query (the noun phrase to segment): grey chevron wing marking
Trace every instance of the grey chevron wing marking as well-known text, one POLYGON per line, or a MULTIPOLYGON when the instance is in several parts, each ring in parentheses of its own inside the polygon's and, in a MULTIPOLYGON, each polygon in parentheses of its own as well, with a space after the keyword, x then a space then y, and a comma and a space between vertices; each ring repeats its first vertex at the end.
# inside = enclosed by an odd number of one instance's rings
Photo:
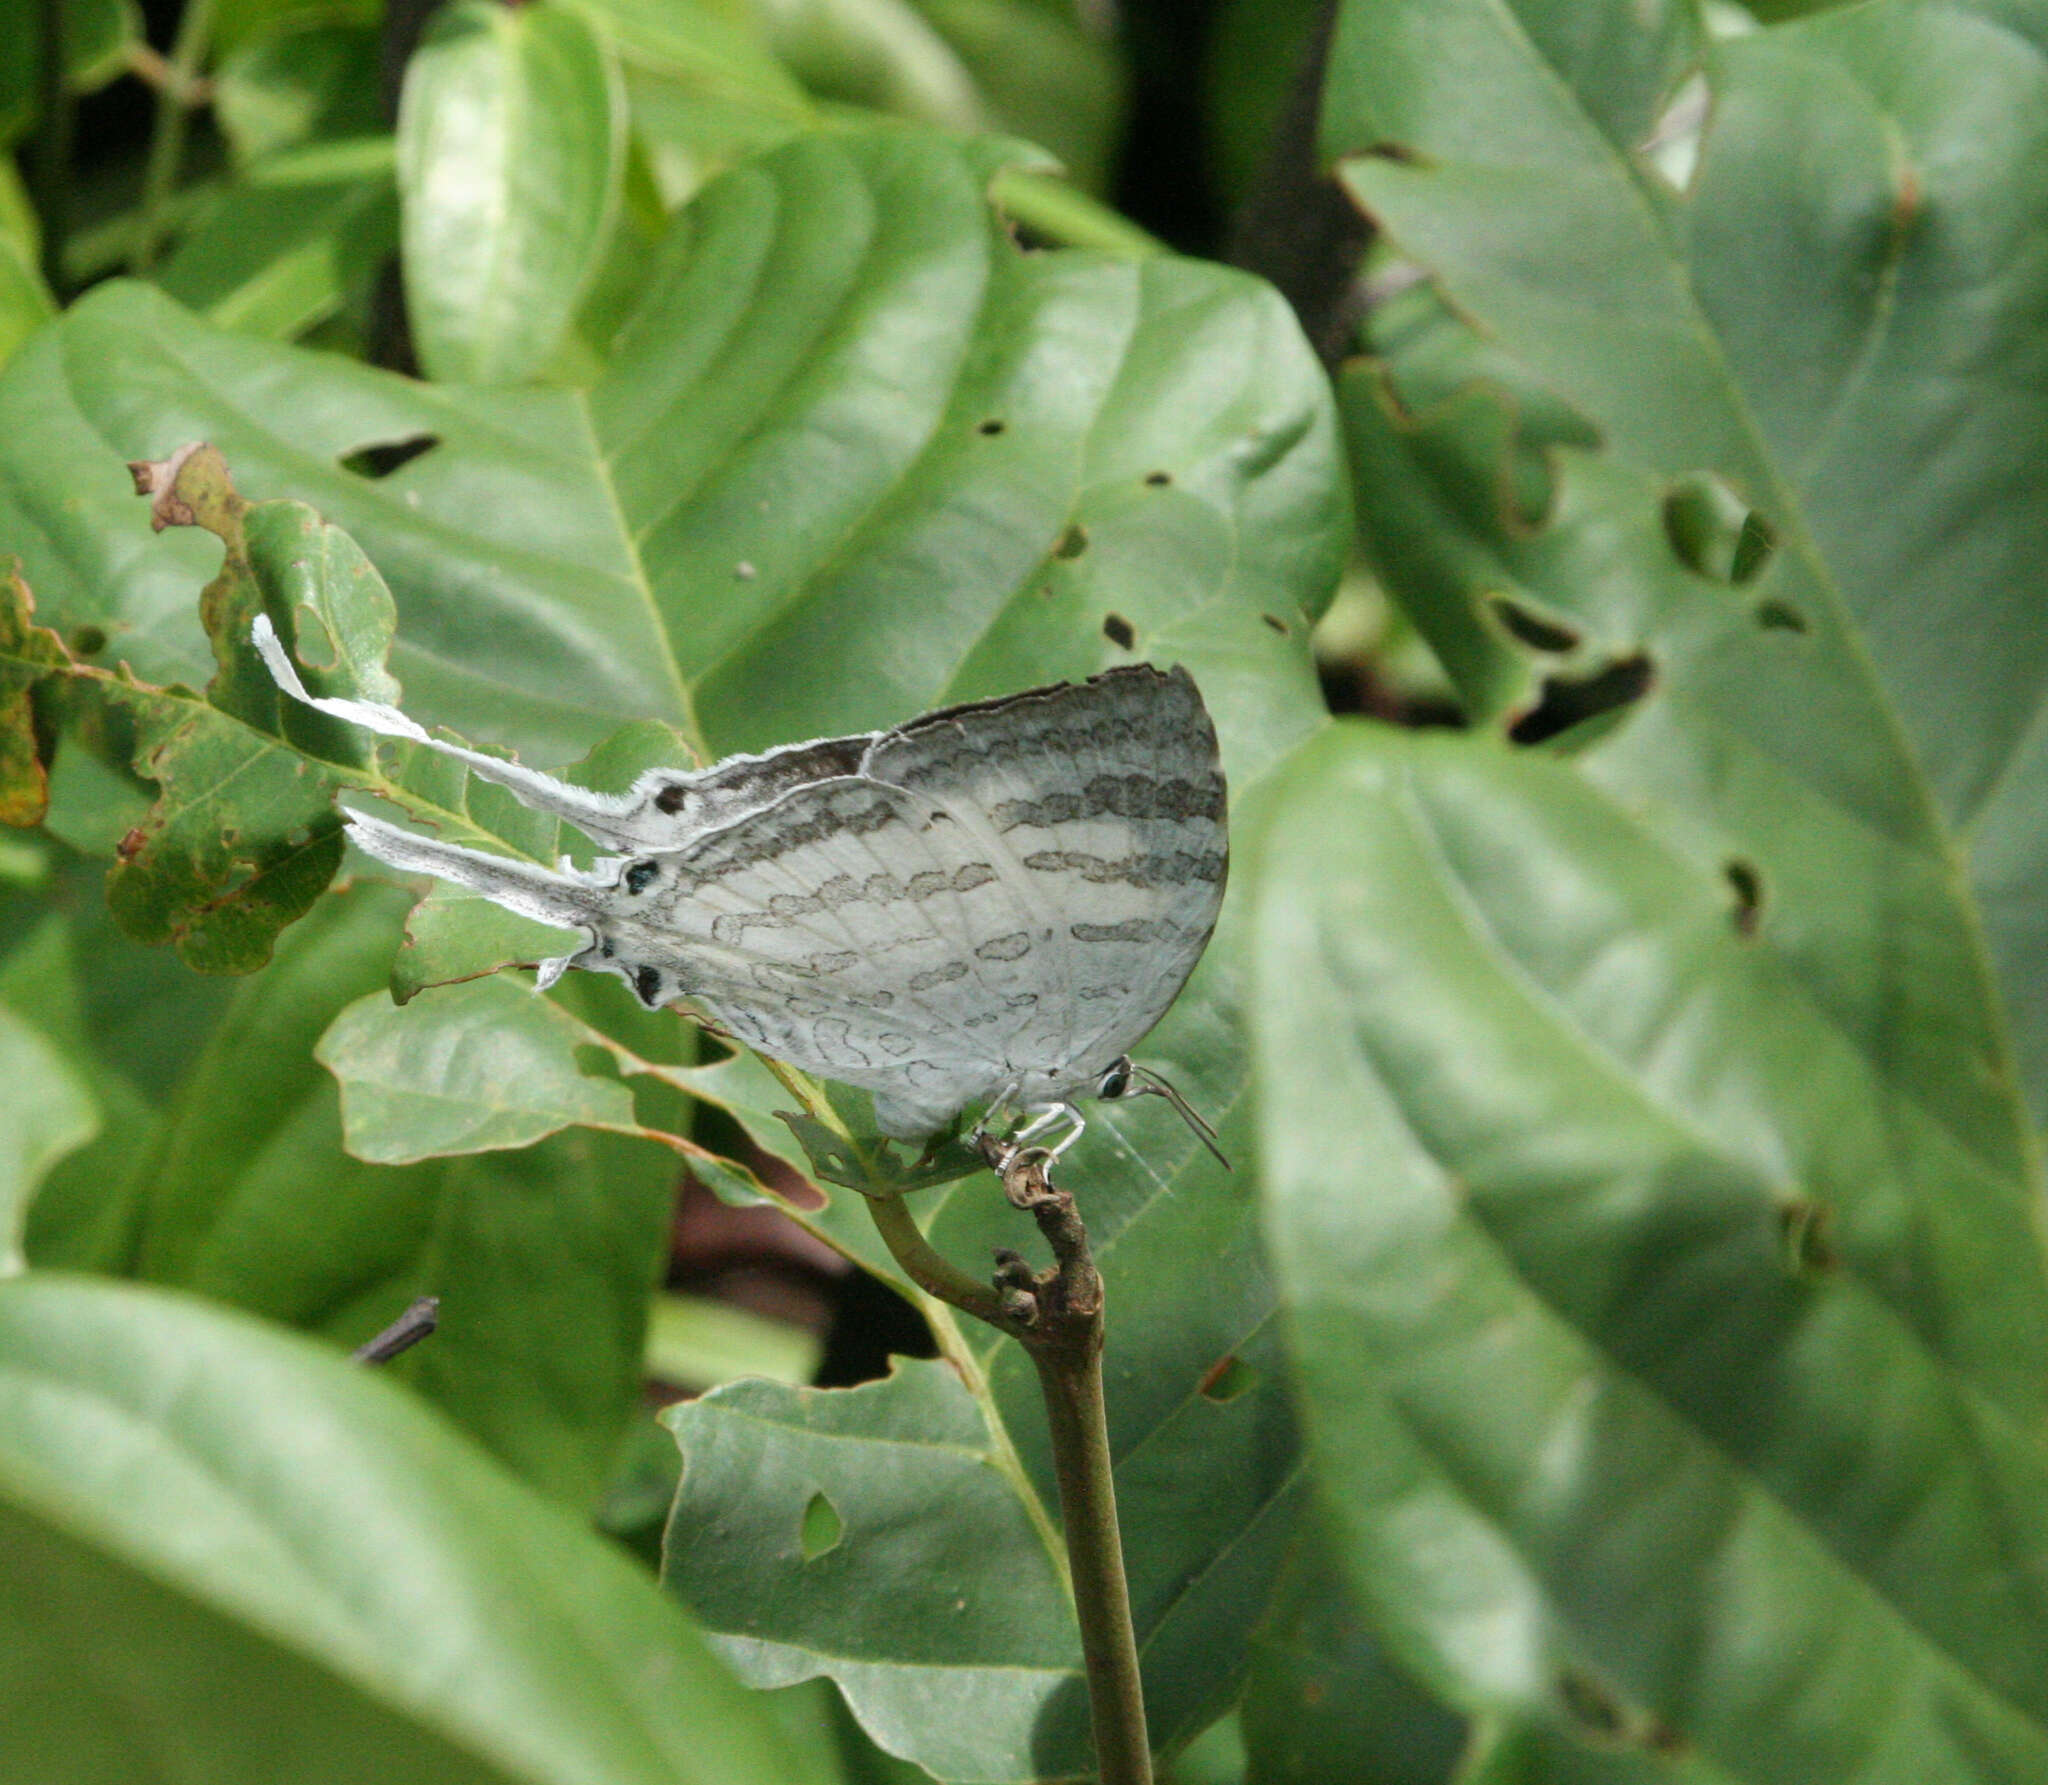
POLYGON ((923 803, 896 789, 857 777, 818 783, 668 855, 625 865, 601 926, 612 964, 630 977, 652 967, 661 999, 688 995, 742 1038, 814 1072, 881 1091, 908 1087, 942 1116, 1000 1088, 1004 1064, 1031 1006, 1010 1000, 1009 962, 975 956, 977 940, 1014 933, 1022 926, 1013 896, 990 866, 942 829, 931 829, 923 803))
POLYGON ((867 759, 867 771, 943 802, 971 827, 1057 939, 1034 950, 1039 977, 1064 1019, 1058 1032, 1039 1037, 1046 1063, 1071 1066, 1078 1076, 1100 1069, 1150 1030, 1184 983, 1215 923, 1227 870, 1224 787, 1212 724, 1186 672, 1138 665, 1091 679, 927 717, 878 740, 867 759))

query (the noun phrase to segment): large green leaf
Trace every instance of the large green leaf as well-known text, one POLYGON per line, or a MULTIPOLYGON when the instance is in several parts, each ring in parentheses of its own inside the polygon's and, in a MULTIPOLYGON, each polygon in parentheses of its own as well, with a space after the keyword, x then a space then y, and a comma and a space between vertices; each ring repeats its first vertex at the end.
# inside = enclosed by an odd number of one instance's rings
MULTIPOLYGON (((2048 637, 2036 620, 2035 580, 2048 543, 2048 409, 2038 394, 2048 269, 2031 249, 2048 211, 2048 25, 2030 8, 1902 1, 1847 9, 1716 45, 1707 64, 1713 107, 1689 190, 1674 196, 1638 145, 1696 40, 1678 13, 1658 36, 1620 8, 1531 2, 1514 13, 1476 4, 1348 10, 1324 124, 1332 151, 1397 150, 1341 163, 1350 188, 1500 348, 1594 423, 1609 453, 1686 503, 1685 481, 1711 473, 1777 548, 1733 596, 1781 634, 1775 654, 1675 665, 1670 644, 1649 654, 1669 682, 1707 680, 1723 724, 1777 740, 1741 752, 1850 824, 1967 883, 1974 914, 1921 940, 1893 931, 1901 984, 1960 972, 1990 993, 1975 957, 1988 950, 2016 1060, 1999 1040, 1969 1074, 2020 1075, 2039 1124, 2048 1110, 2048 637), (1790 698, 1813 718, 1797 729, 1777 709, 1790 698)), ((1652 721, 1602 754, 1602 776, 1689 805, 1685 786, 1734 772, 1727 748, 1652 721)), ((1394 421, 1355 384, 1351 406, 1370 457, 1394 421)), ((1926 1033, 1910 992, 1896 1014, 1907 1046, 1926 1033)), ((1499 517, 1474 529, 1517 567, 1499 517)), ((1612 604, 1595 647, 1626 651, 1612 604)), ((1840 960, 1815 966, 1816 978, 1869 971, 1840 960)))
POLYGON ((71 1278, 33 1276, 0 1286, 0 1605, 0 1754, 10 1777, 62 1784, 181 1775, 219 1781, 607 1785, 794 1781, 798 1774, 765 1712, 720 1669, 678 1611, 613 1547, 511 1482, 405 1396, 360 1368, 262 1325, 165 1293, 71 1278))
POLYGON ((616 208, 625 142, 624 94, 618 72, 601 40, 577 14, 547 3, 511 8, 481 0, 460 0, 437 14, 407 68, 397 134, 402 250, 408 313, 420 362, 436 378, 479 384, 515 384, 531 378, 555 350, 592 275, 616 208))
POLYGON ((390 887, 362 886, 328 899, 286 935, 270 968, 232 988, 196 976, 111 930, 92 870, 64 874, 40 923, 25 895, 0 903, 8 924, 32 923, 0 959, 0 1005, 37 1024, 86 1078, 108 1121, 100 1138, 54 1167, 29 1215, 31 1262, 117 1271, 196 1290, 352 1346, 422 1293, 442 1298, 441 1329, 393 1368, 535 1484, 581 1507, 594 1504, 639 1391, 646 1302, 665 1254, 673 1178, 672 1156, 645 1144, 598 1134, 564 1135, 525 1152, 393 1167, 363 1164, 343 1153, 335 1084, 312 1055, 334 1015, 385 979, 406 900, 390 887))
MULTIPOLYGON (((1532 3, 1347 10, 1323 123, 1343 177, 1437 289, 1422 327, 1386 309, 1342 388, 1370 549, 1453 670, 1486 732, 1557 737, 1558 762, 1517 757, 1497 735, 1442 742, 1354 730, 1299 763, 1261 854, 1262 1094, 1272 1230, 1316 1452, 1352 1581, 1385 1636, 1463 1708, 1575 1730, 1746 1780, 2048 1778, 2042 1420, 2048 1351, 2039 1154, 2023 1098, 2044 1076, 2034 888, 2048 871, 2037 766, 2047 653, 2022 593, 2048 526, 2036 360, 2048 278, 2028 243, 2048 220, 2037 158, 1982 161, 1972 145, 2037 134, 2048 77, 2036 20, 1961 6, 1870 5, 1716 47, 1698 172, 1674 192, 1646 147, 1698 39, 1685 15, 1532 3)), ((1552 1779, 1575 1770, 1524 1728, 1500 1750, 1505 1777, 1552 1779)))
POLYGON ((830 1394, 743 1380, 665 1415, 685 1453, 684 1479, 669 1524, 667 1566, 724 1652, 759 1684, 784 1685, 823 1673, 837 1678, 864 1726, 886 1750, 912 1756, 942 1779, 977 1779, 1026 1755, 1036 1766, 994 1776, 1061 1777, 1081 1769, 1087 1753, 1087 1697, 1057 1543, 1018 1488, 1016 1459, 946 1362, 899 1360, 889 1379, 830 1394), (729 1490, 741 1478, 752 1484, 743 1497, 729 1490))
POLYGON ((1465 1724, 1392 1666, 1365 1626, 1314 1518, 1307 1518, 1253 1644, 1253 1662, 1241 1711, 1246 1785, 1312 1785, 1343 1779, 1371 1781, 1371 1785, 1447 1785, 1469 1736, 1465 1724))
POLYGON ((2048 1604, 2048 1446, 2041 1437, 2048 1308, 2011 1100, 2001 1136, 1958 1123, 1957 1094, 1934 1078, 1912 1082, 1821 1003, 1771 936, 1805 909, 1795 891, 1756 934, 1712 861, 1690 857, 1573 766, 1488 745, 1347 726, 1294 765, 1263 847, 1258 921, 1261 1099, 1270 1229, 1323 1482, 1353 1579, 1391 1641, 1464 1706, 1612 1728, 1649 1747, 1682 1740, 1740 1780, 2048 1778, 2048 1604))
POLYGON ((1314 693, 1301 628, 1331 584, 1347 526, 1324 395, 1285 308, 1251 280, 1197 263, 1016 251, 982 198, 993 154, 892 132, 797 142, 718 181, 693 208, 605 376, 589 393, 446 390, 209 331, 145 289, 101 287, 0 374, 0 547, 18 552, 47 621, 105 631, 105 654, 155 684, 202 681, 213 664, 190 603, 218 556, 191 533, 153 540, 119 464, 207 438, 223 451, 245 496, 295 496, 346 529, 390 583, 402 617, 393 664, 416 716, 559 763, 634 716, 677 723, 712 753, 893 722, 930 706, 1147 656, 1187 660, 1223 722, 1229 771, 1242 778, 1297 732, 1314 693), (1112 612, 1132 628, 1132 652, 1101 630, 1112 612))

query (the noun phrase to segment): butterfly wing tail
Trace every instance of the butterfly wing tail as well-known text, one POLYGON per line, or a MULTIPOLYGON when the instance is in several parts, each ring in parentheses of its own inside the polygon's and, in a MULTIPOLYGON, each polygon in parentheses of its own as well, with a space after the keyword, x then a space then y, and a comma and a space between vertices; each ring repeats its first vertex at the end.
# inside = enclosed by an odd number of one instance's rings
POLYGON ((424 837, 363 814, 351 812, 347 832, 350 840, 367 855, 406 873, 424 873, 466 887, 505 908, 545 923, 590 930, 596 917, 598 886, 539 866, 424 837))
POLYGON ((433 737, 398 709, 384 704, 312 695, 306 688, 267 615, 256 616, 250 637, 276 684, 292 698, 313 709, 379 734, 419 744, 464 763, 477 777, 509 789, 527 806, 567 820, 603 843, 622 849, 635 848, 646 825, 625 822, 647 803, 643 794, 606 795, 576 786, 539 771, 433 737))

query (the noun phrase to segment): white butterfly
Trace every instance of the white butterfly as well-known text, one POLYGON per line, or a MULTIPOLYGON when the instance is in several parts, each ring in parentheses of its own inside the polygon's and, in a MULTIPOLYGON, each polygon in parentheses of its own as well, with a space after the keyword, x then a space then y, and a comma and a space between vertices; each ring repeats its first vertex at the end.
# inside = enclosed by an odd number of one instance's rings
POLYGON ((1058 1152, 1081 1131, 1075 1099, 1165 1095, 1215 1151, 1212 1133, 1171 1087, 1127 1055, 1170 1006, 1202 953, 1217 918, 1227 870, 1226 793, 1212 723, 1189 675, 1144 664, 933 713, 890 729, 728 758, 702 771, 651 770, 625 795, 604 795, 431 737, 394 707, 310 696, 265 616, 257 618, 253 641, 282 689, 326 714, 439 750, 615 851, 581 872, 566 861, 553 870, 427 838, 356 812, 349 837, 384 863, 457 882, 514 911, 585 933, 586 946, 543 967, 543 984, 569 965, 618 973, 649 1007, 684 1000, 747 1044, 814 1074, 868 1089, 883 1134, 924 1138, 975 1105, 1025 1114, 1017 1142, 1069 1122, 1058 1152))

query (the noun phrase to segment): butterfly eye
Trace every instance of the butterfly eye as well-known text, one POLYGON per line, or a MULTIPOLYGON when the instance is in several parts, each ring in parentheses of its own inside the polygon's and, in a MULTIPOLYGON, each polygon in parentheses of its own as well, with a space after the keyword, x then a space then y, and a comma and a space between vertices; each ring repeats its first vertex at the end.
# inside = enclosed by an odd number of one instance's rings
POLYGON ((1130 1089, 1132 1073, 1132 1064, 1127 1056, 1118 1058, 1104 1073, 1098 1083, 1097 1096, 1103 1100, 1115 1100, 1124 1097, 1130 1089))

